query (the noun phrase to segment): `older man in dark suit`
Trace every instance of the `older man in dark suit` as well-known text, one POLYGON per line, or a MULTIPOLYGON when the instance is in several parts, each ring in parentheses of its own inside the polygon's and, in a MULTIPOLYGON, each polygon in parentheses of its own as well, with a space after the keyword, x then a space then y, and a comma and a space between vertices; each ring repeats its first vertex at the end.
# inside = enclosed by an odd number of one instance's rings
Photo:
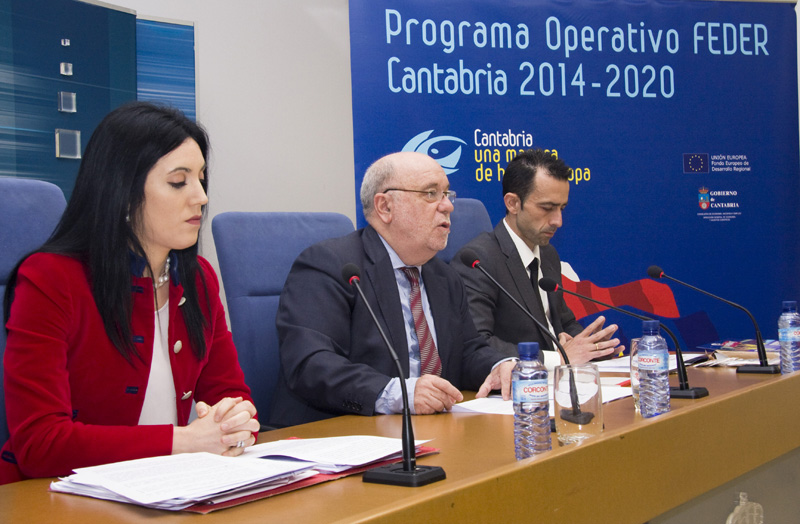
MULTIPOLYGON (((571 362, 576 364, 610 355, 621 350, 618 339, 610 338, 617 328, 614 324, 603 329, 604 317, 599 317, 585 329, 576 320, 560 293, 546 293, 538 288, 538 280, 545 276, 561 284, 561 268, 560 259, 550 240, 562 223, 562 212, 569 200, 569 167, 561 160, 544 150, 528 150, 517 155, 507 166, 502 182, 506 216, 491 232, 482 234, 471 241, 452 259, 451 264, 460 274, 467 287, 471 312, 477 329, 491 345, 506 355, 515 357, 517 344, 524 341, 537 341, 546 349, 555 350, 553 343, 503 292, 482 273, 464 264, 460 253, 468 249, 476 253, 483 267, 560 340, 571 362)), ((562 362, 556 351, 543 351, 545 364, 550 368, 562 362)))
POLYGON ((493 389, 500 389, 508 399, 513 361, 504 361, 503 355, 488 345, 474 327, 463 283, 454 270, 434 256, 446 245, 455 195, 441 166, 427 155, 407 152, 393 154, 379 160, 368 169, 361 188, 361 200, 368 226, 347 236, 313 245, 298 257, 286 281, 277 317, 282 371, 271 418, 273 425, 292 425, 344 414, 398 413, 403 406, 396 369, 360 295, 342 277, 342 267, 350 262, 361 268, 361 286, 401 361, 414 414, 443 412, 462 399, 460 389, 478 390, 478 396, 485 396, 493 389))

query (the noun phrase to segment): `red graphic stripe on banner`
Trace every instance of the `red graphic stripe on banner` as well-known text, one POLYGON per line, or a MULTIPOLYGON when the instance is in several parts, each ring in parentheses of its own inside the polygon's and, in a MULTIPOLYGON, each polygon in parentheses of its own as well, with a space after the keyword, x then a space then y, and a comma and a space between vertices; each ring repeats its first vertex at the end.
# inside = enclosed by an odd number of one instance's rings
MULTIPOLYGON (((648 279, 643 279, 608 288, 604 288, 597 286, 590 281, 574 282, 565 277, 562 284, 565 290, 574 292, 618 307, 629 306, 656 316, 670 318, 676 318, 680 316, 677 304, 670 288, 665 284, 648 279)), ((605 307, 565 293, 564 297, 567 304, 578 319, 604 311, 605 307)))

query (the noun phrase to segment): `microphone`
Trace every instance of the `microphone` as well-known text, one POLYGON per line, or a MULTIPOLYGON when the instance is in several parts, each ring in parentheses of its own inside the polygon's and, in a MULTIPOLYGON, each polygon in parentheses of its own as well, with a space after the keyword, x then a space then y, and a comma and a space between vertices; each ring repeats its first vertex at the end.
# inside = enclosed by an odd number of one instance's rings
MULTIPOLYGON (((675 346, 679 383, 679 387, 670 387, 670 398, 694 399, 704 397, 709 395, 707 388, 701 387, 697 387, 693 388, 689 387, 688 379, 685 364, 680 346, 673 332, 667 328, 664 324, 659 322, 661 328, 666 332, 673 342, 675 346)), ((546 277, 539 280, 539 286, 544 290, 548 292, 554 292, 559 290, 582 299, 589 301, 638 319, 643 320, 653 320, 651 318, 633 313, 617 307, 565 289, 553 280, 546 277)))
POLYGON ((481 265, 477 253, 470 249, 464 249, 461 253, 460 260, 467 266, 478 269, 482 272, 527 316, 532 320, 542 334, 552 340, 560 353, 566 365, 570 364, 567 354, 558 340, 544 324, 537 319, 507 290, 481 265))
POLYGON ((367 482, 413 487, 423 486, 447 478, 443 468, 436 466, 417 466, 416 462, 414 438, 404 374, 397 354, 383 330, 360 285, 360 269, 354 263, 346 263, 342 269, 342 278, 350 285, 356 288, 373 320, 394 362, 397 369, 403 399, 402 424, 402 464, 391 464, 374 468, 364 473, 362 481, 367 482))
MULTIPOLYGON (((527 316, 533 321, 541 333, 545 335, 552 340, 560 353, 566 365, 570 364, 567 354, 555 335, 550 332, 549 328, 542 323, 537 319, 506 289, 480 264, 479 258, 473 250, 466 248, 461 252, 460 259, 466 266, 479 269, 485 275, 527 316)), ((570 366, 569 371, 570 393, 572 408, 569 410, 565 409, 561 411, 561 416, 563 420, 573 423, 582 425, 590 422, 594 417, 594 413, 590 412, 581 411, 573 371, 570 366)))
POLYGON ((721 301, 729 305, 744 311, 750 318, 755 328, 759 364, 746 365, 737 367, 737 373, 751 373, 774 374, 780 373, 780 367, 777 365, 769 365, 767 359, 766 352, 762 336, 758 325, 752 314, 744 307, 674 278, 665 274, 660 267, 653 265, 647 269, 648 276, 654 279, 666 278, 710 297, 721 301))

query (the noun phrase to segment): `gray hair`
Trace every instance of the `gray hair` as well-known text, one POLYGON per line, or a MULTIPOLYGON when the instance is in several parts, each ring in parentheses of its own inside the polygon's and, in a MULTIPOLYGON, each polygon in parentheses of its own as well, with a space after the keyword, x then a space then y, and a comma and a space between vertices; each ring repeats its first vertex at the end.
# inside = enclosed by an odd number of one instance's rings
POLYGON ((360 191, 360 198, 364 215, 365 217, 369 217, 373 210, 374 202, 374 196, 384 190, 393 176, 395 171, 395 167, 392 161, 387 157, 383 157, 374 162, 365 173, 360 191))

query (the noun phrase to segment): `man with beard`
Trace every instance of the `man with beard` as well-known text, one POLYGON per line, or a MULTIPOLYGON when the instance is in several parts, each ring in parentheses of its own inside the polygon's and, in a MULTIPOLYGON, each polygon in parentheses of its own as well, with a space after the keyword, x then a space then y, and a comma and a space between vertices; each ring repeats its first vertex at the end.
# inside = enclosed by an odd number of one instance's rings
POLYGON ((539 278, 547 277, 561 284, 561 268, 559 254, 549 242, 562 223, 562 213, 568 202, 570 167, 549 152, 537 149, 520 152, 507 166, 502 182, 506 216, 491 232, 483 233, 471 241, 452 259, 451 264, 460 274, 467 288, 471 313, 476 327, 492 346, 508 356, 517 356, 517 343, 522 342, 539 342, 545 364, 549 369, 562 362, 551 340, 492 282, 481 272, 464 264, 460 255, 467 249, 474 251, 485 269, 559 339, 572 363, 577 364, 608 356, 619 351, 619 340, 611 337, 618 327, 613 325, 603 328, 605 318, 601 316, 584 329, 567 306, 561 293, 546 293, 538 287, 539 278))

